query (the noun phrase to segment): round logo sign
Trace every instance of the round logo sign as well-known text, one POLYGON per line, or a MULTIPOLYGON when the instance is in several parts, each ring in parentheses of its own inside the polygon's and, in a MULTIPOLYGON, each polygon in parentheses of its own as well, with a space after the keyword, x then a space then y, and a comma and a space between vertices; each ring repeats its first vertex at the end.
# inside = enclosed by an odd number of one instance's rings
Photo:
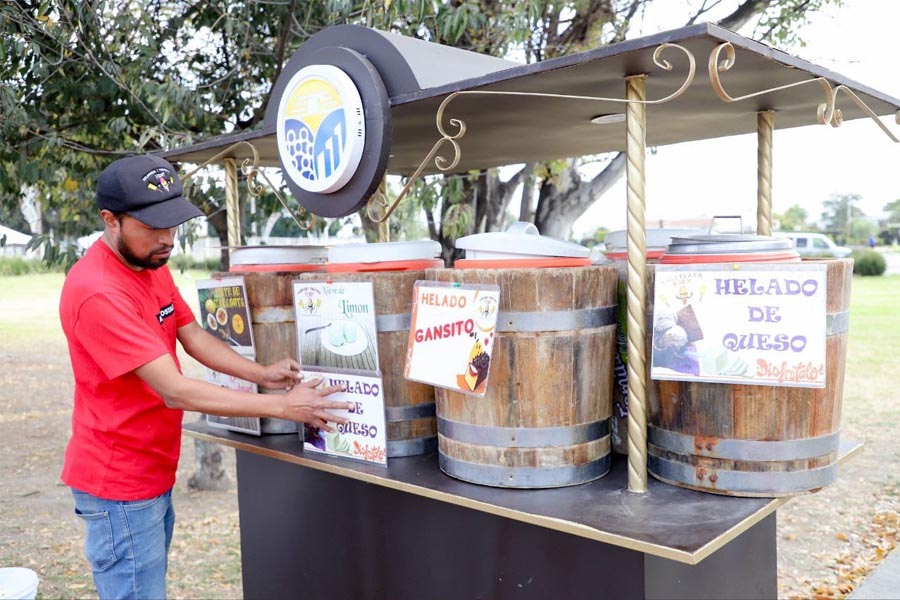
POLYGON ((298 70, 289 81, 279 102, 276 126, 277 144, 285 174, 303 190, 314 193, 332 193, 344 187, 353 176, 359 166, 365 142, 365 121, 360 93, 348 75, 338 68, 330 65, 311 65, 298 70))

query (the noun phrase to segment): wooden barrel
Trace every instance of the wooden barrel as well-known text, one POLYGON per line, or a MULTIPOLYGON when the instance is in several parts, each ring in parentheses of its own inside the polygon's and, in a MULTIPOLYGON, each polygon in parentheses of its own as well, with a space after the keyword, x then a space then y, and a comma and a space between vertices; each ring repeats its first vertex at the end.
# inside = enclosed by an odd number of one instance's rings
MULTIPOLYGON (((338 272, 299 274, 296 279, 302 281, 317 281, 372 282, 376 319, 378 358, 377 368, 382 373, 385 408, 387 449, 387 457, 401 457, 434 452, 437 447, 434 387, 429 385, 405 380, 403 376, 407 346, 415 281, 426 278, 424 269, 403 271, 338 272)), ((366 364, 360 367, 345 366, 351 368, 376 369, 376 365, 359 358, 366 364)), ((358 357, 347 357, 354 360, 358 357)))
MULTIPOLYGON (((292 282, 299 275, 300 271, 242 271, 225 274, 243 276, 245 281, 257 362, 266 366, 289 357, 298 360, 292 282)), ((261 422, 262 434, 280 434, 297 433, 300 429, 299 424, 290 420, 274 418, 262 418, 261 422)), ((285 393, 281 391, 261 390, 262 393, 285 393)))
MULTIPOLYGON (((823 388, 805 388, 668 381, 650 381, 648 403, 648 470, 657 479, 683 487, 732 496, 777 497, 815 491, 836 480, 841 407, 848 336, 850 296, 853 262, 848 259, 819 260, 827 265, 826 373, 827 385, 823 388)), ((652 309, 653 269, 650 265, 648 298, 652 309)))
POLYGON ((610 428, 612 375, 616 325, 616 296, 617 274, 614 266, 590 266, 566 268, 474 269, 428 269, 426 277, 432 281, 498 285, 501 291, 498 319, 486 395, 479 397, 436 388, 440 468, 450 476, 477 484, 514 488, 546 488, 573 485, 596 479, 608 473, 610 462, 610 428))

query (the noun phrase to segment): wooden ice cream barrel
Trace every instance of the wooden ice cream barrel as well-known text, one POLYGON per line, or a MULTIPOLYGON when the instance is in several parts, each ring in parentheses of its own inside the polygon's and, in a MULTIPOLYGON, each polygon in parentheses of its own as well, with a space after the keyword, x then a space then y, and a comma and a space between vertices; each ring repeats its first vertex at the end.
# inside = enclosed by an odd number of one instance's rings
MULTIPOLYGON (((425 262, 411 261, 407 266, 416 267, 411 270, 383 271, 383 265, 372 264, 340 265, 330 264, 328 274, 305 273, 296 278, 301 281, 372 282, 376 317, 378 364, 354 366, 348 363, 347 367, 382 371, 386 423, 387 457, 398 457, 425 454, 435 451, 437 447, 434 386, 406 380, 403 376, 409 333, 414 283, 425 278, 425 262)), ((318 344, 303 348, 303 352, 329 352, 318 344)), ((427 265, 431 267, 444 265, 441 260, 428 260, 427 265)), ((403 264, 397 263, 391 266, 396 269, 403 268, 403 264)))
MULTIPOLYGON (((296 340, 291 280, 298 273, 312 271, 324 271, 326 258, 326 248, 322 246, 300 245, 296 246, 246 246, 233 249, 230 255, 230 271, 222 276, 244 276, 257 362, 266 365, 291 357, 296 359, 296 340)), ((274 418, 261 418, 261 434, 284 434, 295 433, 300 430, 299 424, 290 420, 274 418)), ((259 390, 263 393, 279 394, 285 392, 272 390, 259 390)))
MULTIPOLYGON (((827 265, 826 373, 827 385, 823 388, 810 388, 669 381, 650 381, 648 388, 648 470, 656 478, 678 486, 725 495, 756 497, 779 497, 818 490, 836 480, 841 407, 848 337, 849 313, 853 263, 850 259, 826 259, 819 261, 827 265)), ((654 268, 651 264, 648 301, 652 313, 654 268)), ((652 344, 648 335, 648 350, 652 344)))
POLYGON ((597 479, 609 471, 612 373, 616 326, 616 296, 617 274, 615 266, 583 266, 579 267, 517 268, 466 268, 427 270, 427 280, 471 284, 497 284, 500 288, 500 307, 485 397, 480 397, 436 388, 440 469, 449 475, 472 483, 509 488, 547 488, 573 485, 597 479))
MULTIPOLYGON (((617 267, 619 276, 618 291, 617 347, 614 368, 614 380, 612 401, 613 405, 613 416, 611 422, 612 451, 622 454, 627 454, 628 389, 627 370, 627 310, 626 306, 627 286, 627 230, 609 231, 604 240, 607 250, 604 256, 617 267)), ((646 248, 645 257, 648 264, 655 263, 665 254, 672 237, 698 235, 702 230, 683 228, 652 228, 646 230, 646 248)))
MULTIPOLYGON (((297 358, 295 324, 292 291, 292 279, 301 272, 308 270, 307 265, 301 269, 281 271, 276 271, 265 269, 255 270, 244 270, 239 266, 222 276, 234 276, 239 275, 244 277, 256 353, 256 361, 265 366, 286 358, 297 358)), ((275 418, 261 418, 261 434, 282 434, 297 433, 300 429, 299 424, 290 420, 275 418)), ((281 391, 260 389, 260 393, 285 393, 281 391)), ((291 268, 290 264, 281 266, 286 269, 291 268)))

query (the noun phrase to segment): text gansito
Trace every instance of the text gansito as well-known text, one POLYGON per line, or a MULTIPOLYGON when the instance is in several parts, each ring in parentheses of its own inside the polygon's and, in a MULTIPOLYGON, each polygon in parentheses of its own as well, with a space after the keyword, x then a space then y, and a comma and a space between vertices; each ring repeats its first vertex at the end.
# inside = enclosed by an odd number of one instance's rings
MULTIPOLYGON (((370 383, 353 380, 328 377, 326 385, 343 385, 345 393, 371 398, 378 398, 380 391, 380 386, 376 383, 370 383)), ((378 427, 373 424, 362 423, 355 421, 351 417, 344 423, 335 425, 339 433, 374 438, 378 436, 378 427)), ((349 399, 351 406, 347 411, 352 415, 363 415, 365 410, 364 401, 349 399)))
MULTIPOLYGON (((730 351, 756 350, 770 352, 785 353, 785 358, 776 362, 765 358, 757 358, 755 376, 780 383, 799 383, 819 380, 824 372, 824 364, 796 359, 795 355, 803 352, 809 342, 804 334, 745 332, 725 332, 721 344, 730 351)), ((787 277, 749 278, 715 278, 715 294, 721 296, 736 296, 759 297, 760 303, 747 304, 746 322, 750 324, 782 322, 781 306, 776 302, 781 298, 812 298, 819 290, 819 282, 815 279, 796 279, 787 277)))
MULTIPOLYGON (((414 333, 415 342, 424 342, 472 334, 475 329, 475 323, 473 319, 467 318, 416 329, 414 333)), ((420 304, 455 309, 465 309, 468 300, 465 295, 450 294, 446 295, 433 292, 427 292, 420 295, 419 300, 420 304)))

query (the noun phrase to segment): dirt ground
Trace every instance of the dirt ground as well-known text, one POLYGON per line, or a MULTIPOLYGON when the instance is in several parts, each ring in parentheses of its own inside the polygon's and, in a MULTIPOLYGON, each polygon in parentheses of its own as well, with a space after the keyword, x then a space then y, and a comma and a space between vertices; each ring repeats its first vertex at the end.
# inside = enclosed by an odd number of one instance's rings
MULTIPOLYGON (((74 515, 69 490, 58 482, 68 433, 72 387, 71 371, 62 335, 4 337, 0 329, 0 434, 5 452, 0 453, 0 566, 25 566, 37 571, 41 580, 39 595, 44 598, 96 598, 82 550, 83 530, 74 515)), ((839 482, 819 493, 795 498, 778 511, 779 593, 780 598, 842 597, 851 592, 894 546, 900 524, 900 440, 895 432, 900 412, 895 398, 876 397, 866 393, 866 381, 849 375, 841 436, 866 443, 864 452, 841 467, 839 482)), ((235 486, 224 492, 190 492, 186 483, 193 470, 193 440, 186 437, 174 497, 178 517, 170 561, 169 596, 176 598, 241 598, 240 549, 235 486)), ((226 462, 233 479, 233 451, 225 449, 226 462)), ((187 373, 199 374, 196 364, 187 363, 187 373)), ((6 318, 17 308, 4 303, 6 318)), ((54 297, 41 300, 55 307, 54 297)))

